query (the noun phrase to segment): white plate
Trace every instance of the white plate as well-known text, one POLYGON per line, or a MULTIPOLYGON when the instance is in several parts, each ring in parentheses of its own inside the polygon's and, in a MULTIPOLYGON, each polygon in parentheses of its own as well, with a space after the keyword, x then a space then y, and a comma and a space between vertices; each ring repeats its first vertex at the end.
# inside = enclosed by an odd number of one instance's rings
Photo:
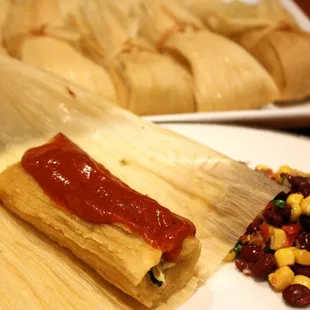
MULTIPOLYGON (((228 123, 251 124, 268 126, 273 127, 304 127, 310 123, 310 101, 299 105, 294 104, 289 107, 277 106, 273 104, 269 104, 261 110, 234 111, 220 112, 211 112, 189 113, 181 114, 159 115, 152 115, 144 118, 150 121, 159 123, 170 122, 193 122, 222 123, 228 123)), ((310 21, 306 15, 302 11, 292 0, 282 0, 284 7, 293 15, 300 26, 307 31, 310 31, 310 21)), ((239 0, 246 2, 251 0, 239 0)))
MULTIPOLYGON (((283 164, 288 164, 296 168, 306 171, 310 171, 310 162, 308 154, 310 154, 310 139, 263 130, 250 129, 241 127, 214 125, 205 125, 167 124, 162 127, 175 131, 201 143, 209 146, 220 152, 229 156, 234 159, 249 162, 254 166, 261 163, 266 164, 273 168, 277 168, 283 164)), ((235 267, 232 262, 219 269, 207 282, 206 285, 200 288, 188 303, 179 308, 181 310, 222 310, 226 309, 233 310, 261 310, 266 309, 279 310, 292 309, 284 304, 282 300, 281 294, 274 293, 270 288, 267 282, 261 283, 255 282, 252 278, 248 278, 242 275, 235 267)))

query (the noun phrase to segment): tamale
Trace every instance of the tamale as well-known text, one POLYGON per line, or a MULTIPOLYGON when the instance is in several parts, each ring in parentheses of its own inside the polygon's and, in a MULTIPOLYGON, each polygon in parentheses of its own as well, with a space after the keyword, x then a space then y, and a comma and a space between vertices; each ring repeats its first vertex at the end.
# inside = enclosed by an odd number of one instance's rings
MULTIPOLYGON (((22 164, 18 164, 7 169, 0 177, 0 195, 3 205, 70 250, 99 273, 105 279, 145 305, 150 307, 167 300, 171 295, 185 286, 193 274, 194 267, 198 260, 200 252, 200 244, 194 236, 185 237, 184 233, 190 233, 194 226, 180 217, 173 215, 149 198, 130 190, 125 184, 121 186, 121 181, 113 177, 102 167, 96 170, 99 165, 95 164, 84 181, 84 167, 80 172, 76 165, 78 160, 82 159, 81 164, 90 167, 94 161, 85 158, 86 154, 82 152, 64 136, 58 135, 53 141, 38 148, 38 152, 49 157, 54 148, 56 157, 62 154, 58 161, 60 165, 66 154, 70 154, 69 161, 65 165, 65 170, 72 166, 72 184, 75 188, 79 181, 81 186, 78 192, 82 194, 82 189, 90 183, 94 183, 100 171, 104 173, 104 177, 96 189, 91 195, 94 204, 94 198, 99 191, 103 190, 104 195, 100 195, 96 208, 105 205, 109 208, 98 213, 91 206, 88 209, 91 189, 85 191, 87 202, 81 210, 75 193, 74 204, 79 205, 72 215, 65 212, 53 200, 54 194, 49 198, 46 193, 46 189, 38 179, 28 169, 24 169, 27 161, 32 167, 32 157, 36 149, 29 150, 23 157, 22 164), (165 232, 165 240, 176 245, 182 240, 180 254, 162 253, 161 248, 152 246, 147 240, 152 240, 156 244, 162 240, 151 233, 156 230, 165 232), (114 213, 106 222, 100 222, 100 215, 104 212, 107 214, 114 213), (124 207, 129 213, 128 221, 120 221, 124 213, 124 207), (141 234, 137 234, 133 227, 145 227, 141 234), (162 214, 153 221, 150 214, 162 214), (134 219, 130 214, 131 210, 136 210, 134 219), (118 203, 122 203, 122 207, 117 214, 118 203), (76 178, 77 173, 81 173, 80 181, 76 178), (116 205, 111 201, 117 196, 116 205), (140 238, 145 234, 149 238, 140 238), (136 264, 142 256, 143 260, 136 264), (97 213, 96 220, 93 215, 97 213), (130 226, 132 220, 134 224, 130 226), (104 181, 109 178, 108 182, 104 181)), ((59 170, 59 175, 68 180, 64 184, 66 189, 63 193, 68 192, 68 184, 70 176, 59 170)), ((44 159, 40 156, 34 161, 43 163, 44 159)), ((40 174, 49 173, 42 167, 40 174)), ((59 184, 59 177, 55 183, 50 179, 53 185, 59 184)), ((64 199, 69 203, 71 194, 64 199)))
POLYGON ((105 66, 110 73, 116 88, 119 105, 139 115, 163 114, 193 112, 195 111, 195 103, 193 94, 192 81, 191 75, 171 57, 158 54, 154 47, 144 40, 135 36, 137 25, 138 14, 135 4, 138 1, 133 1, 132 8, 129 4, 127 10, 121 9, 116 2, 110 1, 98 1, 94 0, 86 2, 83 8, 83 14, 75 18, 77 22, 82 18, 79 25, 84 25, 86 29, 84 33, 91 32, 91 40, 95 40, 96 44, 89 45, 89 38, 82 42, 88 43, 87 47, 91 48, 101 49, 102 60, 96 51, 87 53, 89 55, 96 55, 94 60, 105 66))
POLYGON ((105 99, 116 103, 116 95, 114 86, 109 75, 106 70, 82 55, 67 43, 47 36, 41 36, 39 37, 31 37, 24 40, 21 46, 21 60, 25 62, 53 73, 100 95, 105 99))
POLYGON ((233 42, 202 28, 201 24, 183 12, 182 8, 175 10, 176 4, 170 0, 166 2, 160 1, 148 1, 144 2, 145 13, 142 18, 141 27, 141 33, 159 47, 162 52, 169 53, 177 59, 194 75, 194 90, 197 103, 197 111, 213 111, 258 108, 272 101, 278 97, 278 89, 267 72, 250 54, 233 42), (177 11, 178 15, 174 15, 177 11))
MULTIPOLYGON (((25 150, 44 141, 57 132, 62 131, 80 145, 87 145, 87 151, 93 158, 108 165, 112 173, 121 179, 134 189, 155 199, 173 212, 191 220, 197 228, 197 238, 202 242, 202 252, 192 281, 197 281, 197 277, 204 281, 206 273, 210 274, 216 270, 224 257, 243 232, 248 224, 259 212, 283 187, 276 184, 266 177, 231 159, 195 142, 140 119, 132 114, 104 101, 99 97, 55 76, 12 59, 1 57, 0 62, 0 91, 3 101, 2 112, 0 116, 2 127, 0 134, 0 170, 19 160, 25 150), (74 92, 75 96, 70 95, 68 89, 74 92)), ((180 299, 188 298, 196 286, 191 280, 189 287, 182 291, 180 299)), ((112 292, 110 297, 101 297, 108 302, 119 298, 112 292)), ((174 306, 179 297, 173 296, 168 303, 174 306)), ((54 287, 54 283, 45 278, 46 284, 54 287)))
POLYGON ((310 67, 308 55, 310 51, 310 35, 299 27, 298 23, 294 18, 283 6, 282 2, 279 0, 270 1, 266 0, 261 0, 254 4, 250 4, 236 0, 228 2, 221 0, 216 0, 206 1, 198 0, 194 1, 182 0, 189 9, 197 14, 212 30, 233 40, 247 49, 263 66, 270 73, 277 85, 280 91, 280 97, 276 100, 288 101, 301 100, 310 95, 309 87, 310 79, 310 67))
POLYGON ((56 0, 17 0, 13 2, 10 13, 3 27, 3 36, 5 45, 7 49, 12 56, 18 56, 20 51, 20 45, 25 38, 30 35, 39 35, 44 33, 48 28, 52 27, 61 26, 63 23, 63 19, 56 0))
POLYGON ((288 24, 281 23, 269 28, 249 31, 235 36, 234 39, 246 48, 267 70, 272 76, 280 90, 281 95, 279 100, 286 101, 302 100, 310 96, 310 58, 307 56, 310 52, 310 34, 288 24))

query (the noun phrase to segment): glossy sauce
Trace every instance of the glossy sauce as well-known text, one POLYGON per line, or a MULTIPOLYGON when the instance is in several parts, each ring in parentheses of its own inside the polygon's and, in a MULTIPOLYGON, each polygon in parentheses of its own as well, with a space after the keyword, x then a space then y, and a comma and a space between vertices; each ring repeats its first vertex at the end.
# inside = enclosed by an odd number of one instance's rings
POLYGON ((118 223, 123 225, 139 235, 153 247, 161 250, 166 261, 175 262, 180 253, 184 239, 195 235, 195 226, 188 220, 173 213, 159 204, 154 200, 133 190, 112 174, 102 165, 98 163, 90 157, 81 149, 60 132, 50 143, 28 150, 22 158, 22 166, 38 183, 50 198, 54 200, 59 207, 63 207, 85 221, 95 224, 113 224, 118 223))

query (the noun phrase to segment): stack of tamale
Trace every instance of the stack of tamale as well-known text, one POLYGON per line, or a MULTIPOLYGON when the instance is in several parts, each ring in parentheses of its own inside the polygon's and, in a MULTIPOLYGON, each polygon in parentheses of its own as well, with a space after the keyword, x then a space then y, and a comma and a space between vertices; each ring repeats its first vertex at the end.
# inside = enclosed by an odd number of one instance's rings
POLYGON ((192 112, 255 109, 275 101, 302 100, 309 95, 310 75, 308 54, 310 47, 309 34, 302 30, 278 0, 274 1, 262 0, 252 6, 239 1, 210 0, 179 1, 171 0, 128 0, 124 1, 102 0, 78 0, 67 2, 56 0, 20 0, 14 1, 2 0, 0 22, 2 26, 3 47, 0 53, 6 53, 23 61, 51 72, 99 94, 104 98, 139 115, 170 114, 192 112))

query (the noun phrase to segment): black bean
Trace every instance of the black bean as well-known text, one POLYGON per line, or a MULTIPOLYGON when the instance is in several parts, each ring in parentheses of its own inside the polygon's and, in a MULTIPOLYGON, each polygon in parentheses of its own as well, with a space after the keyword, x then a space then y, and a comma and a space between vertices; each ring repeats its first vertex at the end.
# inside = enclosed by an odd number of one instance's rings
POLYGON ((276 267, 276 262, 273 254, 265 254, 259 258, 252 268, 253 277, 258 279, 262 279, 267 277, 276 267))
POLYGON ((304 214, 302 214, 299 219, 301 225, 305 232, 310 232, 310 216, 308 216, 304 214))
POLYGON ((292 268, 294 272, 295 275, 302 275, 310 278, 310 266, 306 266, 297 264, 295 264, 292 268))
POLYGON ((264 211, 263 215, 265 219, 268 223, 269 224, 275 227, 280 228, 283 224, 283 220, 281 216, 272 209, 267 209, 269 210, 264 211))
POLYGON ((302 233, 298 235, 296 239, 296 246, 301 249, 307 249, 305 250, 310 251, 310 233, 302 233))
POLYGON ((296 193, 300 193, 305 197, 309 196, 310 194, 310 178, 308 177, 309 178, 298 176, 291 176, 286 174, 285 176, 288 180, 291 185, 291 192, 296 193))
POLYGON ((283 221, 284 222, 288 222, 290 220, 291 212, 291 207, 287 204, 286 203, 283 209, 279 208, 275 208, 274 211, 279 215, 280 215, 283 221))
POLYGON ((240 259, 247 262, 251 262, 255 263, 260 257, 264 255, 264 251, 261 247, 254 244, 248 244, 243 246, 240 252, 240 259))
POLYGON ((239 271, 240 270, 242 272, 247 268, 253 267, 251 266, 254 265, 248 262, 246 262, 240 259, 236 259, 235 262, 235 264, 239 271))
POLYGON ((310 304, 310 291, 306 286, 299 284, 294 284, 289 286, 283 290, 282 295, 283 298, 286 302, 287 303, 292 306, 304 306, 310 304))
POLYGON ((263 220, 261 219, 257 219, 255 220, 247 227, 246 232, 248 234, 254 234, 261 231, 260 226, 263 222, 263 220))

